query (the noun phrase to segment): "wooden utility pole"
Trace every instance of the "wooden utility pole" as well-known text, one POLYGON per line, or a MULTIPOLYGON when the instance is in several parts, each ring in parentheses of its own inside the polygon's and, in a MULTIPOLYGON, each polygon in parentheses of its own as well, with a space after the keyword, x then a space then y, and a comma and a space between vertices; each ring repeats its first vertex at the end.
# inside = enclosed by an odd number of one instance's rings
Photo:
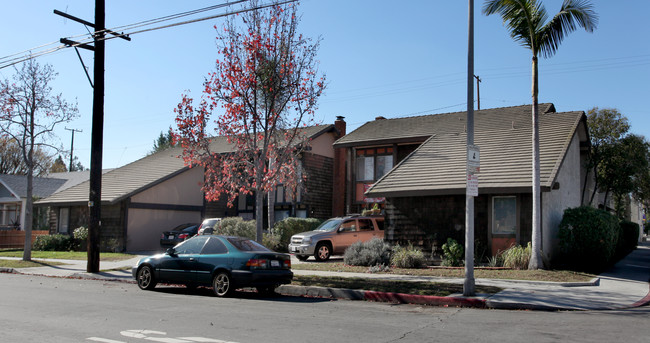
POLYGON ((91 149, 89 205, 89 230, 87 246, 87 272, 94 273, 99 272, 99 261, 101 218, 101 189, 103 137, 104 102, 104 77, 105 55, 105 35, 108 33, 130 41, 128 36, 105 29, 105 0, 95 0, 95 24, 91 23, 56 10, 54 13, 94 28, 94 47, 65 39, 60 40, 64 44, 94 51, 93 113, 92 118, 91 149))
POLYGON ((73 166, 73 162, 74 140, 74 136, 75 132, 83 132, 83 130, 71 129, 70 129, 66 127, 64 128, 72 132, 71 144, 70 157, 69 163, 69 167, 68 171, 70 172, 74 171, 72 170, 73 166))

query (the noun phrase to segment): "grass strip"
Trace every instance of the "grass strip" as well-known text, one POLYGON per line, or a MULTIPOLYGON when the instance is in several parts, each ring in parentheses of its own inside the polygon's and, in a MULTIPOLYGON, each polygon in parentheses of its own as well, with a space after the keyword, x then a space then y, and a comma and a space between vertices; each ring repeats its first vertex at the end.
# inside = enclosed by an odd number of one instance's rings
MULTIPOLYGON (((518 270, 498 268, 492 269, 485 269, 477 268, 474 270, 475 278, 517 280, 541 281, 560 282, 587 282, 596 276, 591 274, 562 270, 518 270)), ((464 268, 442 268, 434 267, 432 268, 409 269, 403 268, 392 268, 387 272, 380 272, 377 274, 389 274, 454 278, 464 278, 464 268)), ((342 263, 301 263, 292 265, 292 269, 299 270, 314 270, 319 271, 342 272, 367 273, 368 267, 346 265, 342 263)))
MULTIPOLYGON (((371 291, 400 293, 417 295, 446 296, 463 292, 463 284, 458 284, 423 282, 419 282, 392 280, 383 280, 359 278, 333 277, 309 276, 296 276, 293 277, 292 285, 315 286, 333 288, 340 288, 371 291)), ((476 293, 483 294, 494 294, 502 290, 498 287, 484 286, 476 286, 476 293)))
MULTIPOLYGON (((55 259, 78 260, 87 260, 87 252, 67 251, 32 251, 30 256, 34 259, 55 259)), ((105 261, 117 261, 129 259, 134 257, 134 255, 119 253, 114 253, 102 252, 100 255, 100 260, 105 261)), ((23 250, 2 250, 0 253, 0 257, 23 257, 23 250)))

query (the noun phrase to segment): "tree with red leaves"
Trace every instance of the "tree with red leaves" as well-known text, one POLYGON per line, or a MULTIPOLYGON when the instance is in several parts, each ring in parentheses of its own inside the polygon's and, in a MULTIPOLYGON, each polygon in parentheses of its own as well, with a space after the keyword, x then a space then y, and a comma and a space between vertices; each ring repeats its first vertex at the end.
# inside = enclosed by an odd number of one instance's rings
POLYGON ((299 21, 295 5, 284 5, 246 12, 241 17, 243 22, 241 26, 236 25, 239 17, 230 17, 221 31, 217 29, 217 44, 220 57, 216 62, 216 70, 206 78, 200 104, 195 108, 193 99, 185 94, 175 110, 177 127, 175 138, 182 147, 184 160, 187 165, 204 167, 205 172, 204 191, 206 200, 214 201, 227 194, 230 207, 239 195, 255 195, 256 241, 262 242, 264 195, 275 190, 280 184, 290 191, 295 191, 303 176, 299 160, 300 154, 309 143, 302 129, 312 123, 318 99, 325 87, 325 75, 319 74, 316 56, 320 39, 313 41, 296 32, 299 21), (216 115, 214 133, 227 138, 228 143, 232 145, 232 152, 220 153, 211 150, 211 136, 207 130, 212 114, 220 109, 222 113, 216 115))

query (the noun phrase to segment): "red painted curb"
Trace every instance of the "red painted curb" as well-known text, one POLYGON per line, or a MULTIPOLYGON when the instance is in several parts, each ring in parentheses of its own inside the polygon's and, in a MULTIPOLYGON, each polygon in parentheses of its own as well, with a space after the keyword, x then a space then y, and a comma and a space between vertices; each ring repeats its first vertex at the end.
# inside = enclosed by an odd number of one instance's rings
POLYGON ((470 298, 452 297, 432 296, 385 292, 365 291, 364 296, 365 300, 385 302, 415 304, 445 306, 470 307, 477 308, 486 308, 486 301, 483 299, 470 298))
POLYGON ((631 307, 638 307, 650 304, 650 283, 649 285, 649 291, 645 297, 631 305, 631 307))

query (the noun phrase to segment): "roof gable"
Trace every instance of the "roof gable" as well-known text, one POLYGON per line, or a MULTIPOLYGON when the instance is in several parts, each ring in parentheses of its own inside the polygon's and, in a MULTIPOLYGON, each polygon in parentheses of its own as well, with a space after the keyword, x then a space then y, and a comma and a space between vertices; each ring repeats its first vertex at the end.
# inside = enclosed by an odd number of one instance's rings
MULTIPOLYGON (((475 144, 481 148, 481 171, 479 175, 479 188, 484 189, 519 189, 530 188, 532 183, 532 122, 529 111, 515 111, 491 112, 477 111, 475 118, 475 144)), ((372 196, 428 195, 452 193, 463 193, 466 186, 465 178, 466 168, 466 132, 462 131, 435 134, 375 184, 367 193, 372 196)), ((584 112, 569 112, 565 113, 547 113, 540 115, 540 174, 542 187, 551 187, 571 141, 579 127, 586 130, 580 122, 585 120, 584 112)))

